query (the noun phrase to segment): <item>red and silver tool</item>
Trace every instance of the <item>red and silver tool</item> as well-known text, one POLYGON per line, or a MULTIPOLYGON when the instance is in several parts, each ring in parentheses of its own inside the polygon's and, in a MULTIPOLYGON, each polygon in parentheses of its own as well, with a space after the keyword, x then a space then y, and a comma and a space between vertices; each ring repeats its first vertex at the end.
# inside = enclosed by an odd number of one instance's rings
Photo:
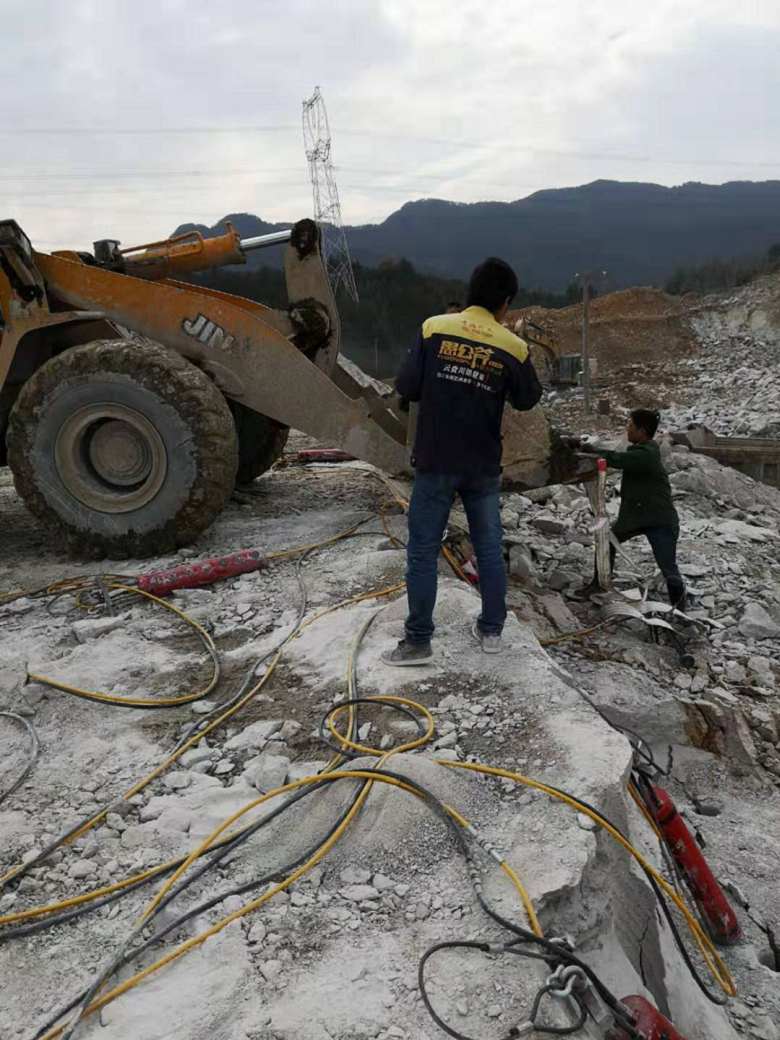
MULTIPOLYGON (((639 1033, 644 1040, 685 1040, 681 1033, 648 1001, 644 997, 637 995, 632 995, 622 999, 621 1002, 633 1017, 635 1030, 639 1033)), ((623 1028, 618 1026, 608 1032, 604 1040, 630 1040, 629 1034, 623 1028)))
POLYGON ((258 549, 244 549, 222 556, 180 565, 169 569, 149 572, 138 577, 136 585, 138 589, 156 596, 162 596, 178 589, 191 588, 211 584, 218 581, 266 568, 269 563, 258 549))
POLYGON ((664 841, 682 874, 688 888, 715 941, 724 944, 734 943, 743 936, 736 915, 707 863, 698 845, 676 808, 668 792, 658 786, 652 785, 647 800, 648 808, 660 830, 664 841))

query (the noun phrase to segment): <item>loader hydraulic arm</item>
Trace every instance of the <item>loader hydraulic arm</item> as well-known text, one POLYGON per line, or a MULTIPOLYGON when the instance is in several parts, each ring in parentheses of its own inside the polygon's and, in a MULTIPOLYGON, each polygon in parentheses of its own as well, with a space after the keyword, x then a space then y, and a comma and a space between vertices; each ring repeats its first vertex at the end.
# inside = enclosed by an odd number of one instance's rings
POLYGON ((230 222, 222 235, 206 238, 198 231, 187 232, 165 240, 122 249, 118 240, 106 239, 94 243, 95 261, 101 266, 140 278, 151 280, 174 278, 227 265, 246 264, 248 252, 289 241, 294 232, 290 229, 242 240, 230 222))

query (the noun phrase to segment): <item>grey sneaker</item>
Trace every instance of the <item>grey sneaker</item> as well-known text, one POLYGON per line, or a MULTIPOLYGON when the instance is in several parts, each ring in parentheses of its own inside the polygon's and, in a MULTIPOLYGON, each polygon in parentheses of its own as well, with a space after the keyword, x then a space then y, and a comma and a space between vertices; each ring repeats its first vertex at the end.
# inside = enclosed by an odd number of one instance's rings
POLYGON ((431 644, 412 643, 403 638, 392 651, 387 651, 380 656, 384 663, 394 666, 407 667, 424 665, 431 662, 433 658, 431 644))
POLYGON ((490 654, 498 654, 503 650, 502 636, 483 633, 479 628, 478 621, 474 621, 471 631, 473 637, 480 645, 483 652, 490 654))

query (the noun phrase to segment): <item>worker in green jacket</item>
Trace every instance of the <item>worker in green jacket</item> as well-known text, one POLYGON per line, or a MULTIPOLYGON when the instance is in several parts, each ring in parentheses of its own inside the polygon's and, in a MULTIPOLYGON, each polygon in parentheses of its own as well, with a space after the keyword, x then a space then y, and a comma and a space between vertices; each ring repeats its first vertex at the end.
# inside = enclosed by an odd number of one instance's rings
MULTIPOLYGON (((685 609, 685 586, 676 562, 676 554, 679 531, 679 518, 673 502, 669 479, 662 461, 658 444, 654 439, 660 420, 659 412, 646 409, 636 409, 631 412, 627 428, 629 446, 626 451, 603 450, 587 443, 578 442, 580 450, 603 457, 609 466, 622 470, 620 510, 612 532, 619 543, 641 535, 648 539, 656 561, 665 579, 670 603, 681 611, 685 609)), ((616 550, 613 544, 609 547, 611 564, 614 568, 616 550)), ((595 576, 593 582, 582 591, 588 593, 598 588, 595 576)))

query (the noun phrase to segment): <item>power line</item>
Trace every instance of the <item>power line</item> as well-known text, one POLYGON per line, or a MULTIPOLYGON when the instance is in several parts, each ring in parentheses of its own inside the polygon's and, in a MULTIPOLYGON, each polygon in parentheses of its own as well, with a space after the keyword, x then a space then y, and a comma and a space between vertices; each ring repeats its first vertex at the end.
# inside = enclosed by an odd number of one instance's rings
MULTIPOLYGON (((552 148, 544 146, 535 146, 528 143, 514 144, 502 141, 479 141, 388 132, 375 129, 343 128, 339 132, 346 136, 379 138, 458 148, 463 150, 514 151, 529 155, 543 155, 603 162, 630 162, 646 164, 670 165, 780 168, 780 160, 731 159, 682 157, 666 157, 654 155, 552 148)), ((25 136, 49 136, 66 137, 72 135, 101 136, 220 135, 294 132, 298 128, 289 124, 270 125, 147 127, 0 127, 0 135, 25 136)))
MULTIPOLYGON (((297 172, 302 174, 299 166, 265 168, 260 171, 251 169, 217 170, 111 171, 98 171, 63 173, 38 173, 34 174, 18 173, 0 173, 0 181, 21 181, 26 184, 32 181, 87 181, 149 179, 171 179, 214 178, 223 179, 230 176, 253 176, 257 178, 266 173, 297 172)), ((430 182, 432 174, 414 174, 402 169, 394 169, 334 164, 334 170, 351 174, 368 174, 373 177, 403 177, 406 184, 418 181, 430 182)), ((514 180, 484 180, 478 172, 446 177, 441 180, 478 180, 481 185, 492 186, 512 186, 516 188, 534 188, 535 184, 519 183, 514 180)), ((257 181, 262 184, 279 185, 288 181, 257 181)))
MULTIPOLYGON (((3 189, 0 195, 7 197, 40 198, 58 197, 99 196, 109 196, 120 195, 125 197, 144 189, 130 187, 126 189, 116 188, 105 188, 97 187, 68 191, 60 189, 37 191, 28 191, 21 187, 11 187, 3 189)), ((208 186, 176 185, 175 190, 176 194, 212 192, 217 189, 208 186)), ((293 185, 290 180, 257 182, 259 187, 282 187, 286 188, 297 187, 304 189, 305 182, 302 177, 298 185, 293 185)))
MULTIPOLYGON (((113 213, 116 217, 131 216, 137 220, 139 211, 137 203, 128 207, 118 207, 114 205, 102 204, 93 206, 87 205, 36 203, 29 205, 22 203, 21 208, 25 210, 53 212, 78 212, 113 213)), ((142 212, 144 216, 150 215, 174 217, 180 217, 188 208, 183 206, 178 209, 157 209, 144 206, 142 212)))
POLYGON ((0 135, 27 136, 119 136, 209 134, 256 133, 269 133, 295 131, 297 127, 285 124, 278 125, 218 126, 161 127, 0 127, 0 135))
POLYGON ((0 180, 84 180, 148 178, 182 178, 199 177, 254 176, 265 173, 301 172, 300 166, 283 167, 265 168, 261 170, 254 168, 199 170, 189 170, 185 169, 169 170, 89 171, 83 171, 67 173, 44 173, 20 174, 6 173, 0 174, 0 180))

